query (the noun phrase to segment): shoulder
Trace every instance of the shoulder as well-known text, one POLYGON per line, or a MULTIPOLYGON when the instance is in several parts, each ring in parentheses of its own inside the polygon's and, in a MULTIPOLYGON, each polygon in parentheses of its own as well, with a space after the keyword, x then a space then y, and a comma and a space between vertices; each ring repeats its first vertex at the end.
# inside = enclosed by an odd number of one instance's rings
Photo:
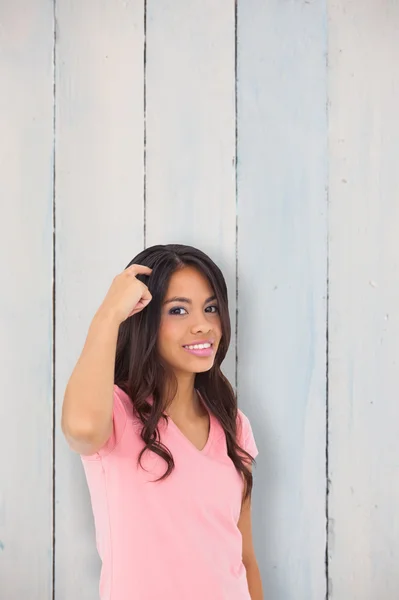
POLYGON ((258 450, 256 444, 250 421, 246 414, 238 407, 237 416, 237 440, 240 446, 255 458, 258 454, 258 450))
POLYGON ((237 410, 237 435, 242 435, 242 434, 246 435, 247 431, 250 426, 250 422, 248 418, 244 412, 239 408, 237 410))
POLYGON ((126 409, 128 409, 131 405, 132 407, 132 402, 130 398, 126 392, 120 387, 116 384, 114 384, 113 392, 114 394, 114 402, 118 403, 126 409))

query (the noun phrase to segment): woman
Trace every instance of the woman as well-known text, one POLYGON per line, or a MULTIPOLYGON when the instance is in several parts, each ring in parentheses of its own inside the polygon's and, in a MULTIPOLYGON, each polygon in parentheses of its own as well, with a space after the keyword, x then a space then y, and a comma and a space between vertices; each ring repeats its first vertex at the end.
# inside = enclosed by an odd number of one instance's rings
POLYGON ((97 548, 102 561, 100 600, 263 600, 262 586, 252 541, 250 504, 252 485, 252 463, 258 453, 249 420, 238 408, 234 390, 219 368, 231 342, 226 282, 220 270, 206 254, 190 246, 173 244, 153 246, 139 253, 114 280, 105 298, 93 318, 83 350, 66 387, 62 413, 62 429, 71 449, 80 454, 88 483, 95 523, 97 548))

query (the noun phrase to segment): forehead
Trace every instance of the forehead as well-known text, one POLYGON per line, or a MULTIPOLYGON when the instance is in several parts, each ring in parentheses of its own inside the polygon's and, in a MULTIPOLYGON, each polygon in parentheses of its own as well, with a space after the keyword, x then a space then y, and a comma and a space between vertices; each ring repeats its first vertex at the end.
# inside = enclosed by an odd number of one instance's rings
POLYGON ((170 279, 167 293, 174 296, 183 295, 191 298, 194 295, 210 295, 214 292, 208 279, 198 270, 194 267, 188 266, 174 272, 170 279))

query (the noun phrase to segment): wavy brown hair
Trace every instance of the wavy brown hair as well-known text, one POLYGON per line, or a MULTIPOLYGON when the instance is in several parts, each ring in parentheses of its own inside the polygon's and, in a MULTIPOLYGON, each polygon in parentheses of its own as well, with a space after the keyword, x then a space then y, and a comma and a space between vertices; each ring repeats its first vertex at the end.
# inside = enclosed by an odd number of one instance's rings
POLYGON ((227 445, 228 455, 245 481, 244 499, 251 495, 253 483, 252 473, 245 463, 256 462, 254 458, 237 444, 237 418, 238 412, 237 397, 230 383, 221 371, 220 366, 226 355, 229 346, 231 335, 227 288, 223 274, 217 265, 203 252, 193 247, 179 244, 168 244, 149 247, 138 254, 125 268, 135 264, 145 265, 153 269, 150 275, 136 275, 148 288, 152 296, 151 302, 140 312, 133 315, 120 324, 117 342, 114 381, 131 399, 135 413, 142 423, 141 437, 145 444, 138 457, 138 462, 141 466, 141 458, 145 450, 150 450, 162 457, 167 463, 167 470, 156 482, 169 476, 175 465, 173 457, 168 449, 160 440, 158 424, 161 417, 167 421, 168 417, 164 411, 174 397, 177 390, 177 380, 172 370, 161 358, 157 350, 157 341, 160 324, 162 306, 172 274, 179 269, 189 266, 195 267, 207 278, 217 299, 221 324, 222 335, 212 368, 205 372, 196 373, 194 386, 200 393, 207 408, 218 420, 225 433, 227 445), (151 395, 153 402, 148 402, 151 395))

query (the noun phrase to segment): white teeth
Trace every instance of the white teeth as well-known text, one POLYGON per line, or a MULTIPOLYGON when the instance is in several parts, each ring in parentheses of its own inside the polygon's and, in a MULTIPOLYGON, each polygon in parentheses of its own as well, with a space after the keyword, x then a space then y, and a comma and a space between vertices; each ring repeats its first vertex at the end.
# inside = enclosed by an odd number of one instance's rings
POLYGON ((211 346, 211 344, 209 343, 204 343, 206 344, 192 345, 188 346, 184 346, 185 348, 192 349, 201 349, 210 348, 211 346))

